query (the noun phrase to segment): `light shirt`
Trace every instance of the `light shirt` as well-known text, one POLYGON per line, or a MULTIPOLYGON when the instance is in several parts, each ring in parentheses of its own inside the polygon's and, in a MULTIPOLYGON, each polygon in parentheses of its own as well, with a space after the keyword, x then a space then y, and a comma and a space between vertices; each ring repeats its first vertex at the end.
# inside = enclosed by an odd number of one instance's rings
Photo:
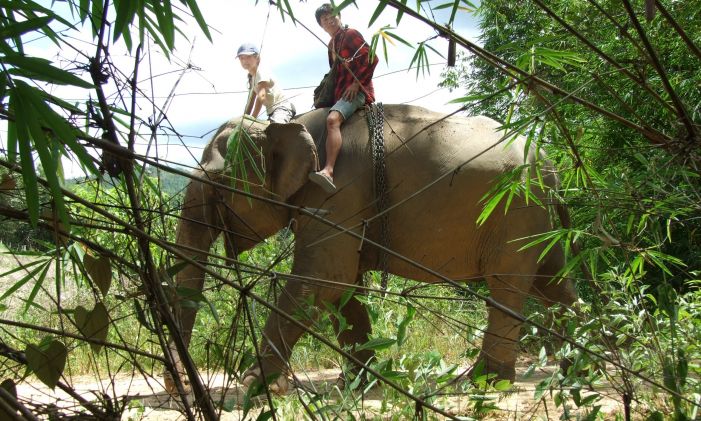
MULTIPOLYGON (((257 86, 262 81, 268 82, 270 86, 266 88, 266 99, 263 105, 266 107, 266 113, 270 116, 277 107, 284 106, 289 107, 289 106, 285 97, 281 90, 277 88, 276 84, 271 74, 267 73, 267 71, 260 66, 259 66, 254 78, 249 73, 249 89, 253 86, 257 86)), ((253 91, 252 96, 257 95, 253 91)))

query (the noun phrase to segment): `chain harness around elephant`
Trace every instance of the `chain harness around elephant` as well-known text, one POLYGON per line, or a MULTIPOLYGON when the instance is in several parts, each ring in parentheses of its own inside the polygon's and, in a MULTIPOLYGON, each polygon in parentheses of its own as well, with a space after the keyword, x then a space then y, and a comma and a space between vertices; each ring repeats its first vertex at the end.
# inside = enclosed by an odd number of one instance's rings
POLYGON ((381 271, 381 287, 384 292, 387 288, 388 274, 388 255, 383 248, 390 248, 389 229, 389 215, 385 211, 388 207, 387 175, 385 155, 384 132, 384 109, 382 103, 373 103, 366 106, 366 110, 371 146, 371 150, 374 179, 374 196, 380 222, 380 239, 379 243, 382 247, 379 251, 379 267, 381 271))

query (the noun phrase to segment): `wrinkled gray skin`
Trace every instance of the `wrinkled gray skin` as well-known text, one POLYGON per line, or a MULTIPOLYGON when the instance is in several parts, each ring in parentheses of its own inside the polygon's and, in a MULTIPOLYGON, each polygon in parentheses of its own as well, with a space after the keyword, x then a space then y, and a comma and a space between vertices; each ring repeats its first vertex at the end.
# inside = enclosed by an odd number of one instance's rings
MULTIPOLYGON (((570 281, 549 282, 565 262, 562 247, 556 246, 538 263, 542 245, 519 251, 526 241, 513 241, 551 230, 549 211, 515 197, 506 216, 499 206, 482 227, 475 222, 483 207, 478 202, 499 175, 524 164, 524 139, 518 139, 505 148, 506 141, 490 149, 503 135, 495 121, 484 117, 453 117, 440 121, 442 115, 419 107, 388 104, 385 108, 386 165, 390 195, 390 242, 392 250, 453 280, 486 279, 492 298, 520 314, 526 295, 539 296, 547 305, 558 302, 570 305, 576 297, 570 281)), ((306 306, 311 293, 318 309, 325 309, 323 302, 336 303, 345 291, 337 285, 357 285, 366 271, 379 269, 377 249, 364 243, 351 235, 331 235, 337 232, 326 224, 284 207, 245 198, 194 180, 188 186, 177 236, 177 244, 202 251, 201 260, 222 231, 234 255, 251 248, 295 220, 294 227, 296 238, 292 273, 306 277, 326 279, 336 283, 330 287, 289 281, 275 306, 289 314, 299 314, 297 306, 306 306)), ((359 111, 342 126, 343 145, 335 170, 336 194, 330 196, 306 177, 323 162, 324 147, 313 142, 322 138, 327 110, 318 110, 300 116, 293 124, 244 123, 265 156, 266 178, 264 188, 252 186, 252 193, 296 205, 328 210, 327 219, 362 235, 362 221, 374 217, 372 168, 365 111, 359 111)), ((490 306, 488 325, 480 352, 488 371, 497 373, 499 377, 514 380, 520 322, 490 306)), ((267 320, 264 330, 262 370, 267 378, 272 373, 284 373, 288 357, 304 330, 274 313, 267 320)), ((194 176, 210 178, 223 184, 230 184, 222 174, 227 141, 235 122, 226 123, 204 150, 200 170, 194 171, 194 176)), ((352 299, 340 310, 352 328, 340 333, 338 340, 343 347, 366 342, 371 329, 368 313, 359 300, 352 299)), ((409 263, 390 256, 388 271, 397 276, 432 283, 440 279, 409 263)), ((179 285, 202 290, 204 272, 189 265, 176 276, 179 285)), ((195 312, 186 308, 181 311, 185 342, 189 343, 195 312)), ((366 238, 378 242, 379 220, 373 220, 365 231, 366 238)), ((283 374, 271 386, 272 391, 283 392, 289 387, 283 374)), ((248 385, 260 375, 260 367, 248 372, 243 383, 248 385)), ((362 362, 373 356, 368 350, 353 354, 362 362)), ((552 186, 557 182, 553 173, 543 174, 546 183, 552 186)), ((532 165, 536 159, 532 150, 526 161, 532 165)), ((536 195, 544 196, 533 183, 536 195)))

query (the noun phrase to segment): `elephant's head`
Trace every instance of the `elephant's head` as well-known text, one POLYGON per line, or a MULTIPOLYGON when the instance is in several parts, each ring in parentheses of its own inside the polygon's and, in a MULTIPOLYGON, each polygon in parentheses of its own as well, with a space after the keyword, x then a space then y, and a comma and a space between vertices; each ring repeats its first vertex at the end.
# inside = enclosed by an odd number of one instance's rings
MULTIPOLYGON (((234 186, 239 190, 248 191, 255 195, 279 201, 286 201, 307 182, 309 173, 318 167, 318 160, 314 141, 303 125, 295 123, 280 124, 276 123, 266 124, 244 120, 242 124, 236 120, 227 123, 220 128, 203 152, 201 164, 203 170, 222 184, 231 185, 231 176, 235 178, 234 186), (231 142, 232 134, 241 129, 245 130, 245 135, 240 131, 236 142, 231 142), (238 142, 238 152, 229 149, 238 142), (239 154, 237 159, 227 154, 239 154)), ((233 244, 231 251, 237 254, 252 247, 284 226, 288 219, 288 211, 283 207, 220 189, 214 189, 214 201, 223 204, 213 218, 223 220, 225 231, 227 242, 233 244)))

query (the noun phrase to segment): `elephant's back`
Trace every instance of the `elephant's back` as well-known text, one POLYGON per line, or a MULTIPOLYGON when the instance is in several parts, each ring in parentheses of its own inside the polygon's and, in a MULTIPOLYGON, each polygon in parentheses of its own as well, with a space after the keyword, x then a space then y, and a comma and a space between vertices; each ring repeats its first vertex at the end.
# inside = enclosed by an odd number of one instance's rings
MULTIPOLYGON (((501 175, 523 165, 525 144, 522 138, 510 139, 500 127, 500 123, 487 117, 446 116, 420 107, 401 105, 385 106, 386 129, 385 138, 387 147, 386 164, 391 205, 401 204, 390 212, 391 242, 396 251, 428 267, 441 267, 442 272, 454 279, 465 279, 479 272, 486 244, 490 244, 489 249, 515 253, 511 240, 524 237, 530 231, 543 232, 547 219, 535 214, 514 216, 523 222, 513 226, 498 222, 504 212, 498 212, 481 229, 476 222, 483 209, 481 201, 501 175), (534 229, 532 223, 540 227, 534 229)), ((407 264, 392 259, 392 266, 405 276, 429 281, 407 264)))

